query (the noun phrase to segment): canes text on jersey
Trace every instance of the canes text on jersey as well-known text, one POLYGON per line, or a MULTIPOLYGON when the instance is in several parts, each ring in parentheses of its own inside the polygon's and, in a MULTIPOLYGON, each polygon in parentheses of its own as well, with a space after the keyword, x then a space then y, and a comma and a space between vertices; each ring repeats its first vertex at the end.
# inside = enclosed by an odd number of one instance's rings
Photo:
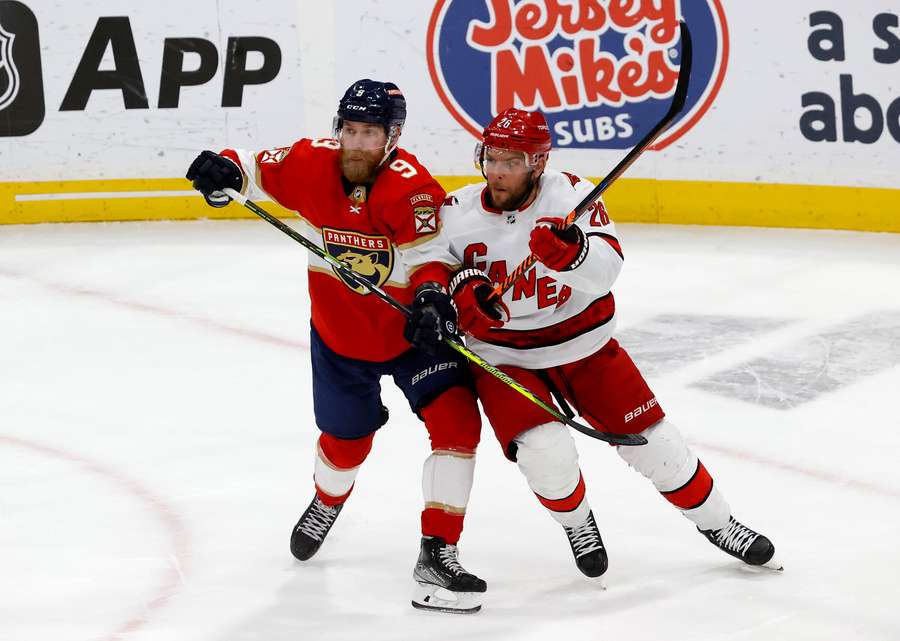
MULTIPOLYGON (((538 310, 554 306, 559 307, 571 297, 572 291, 568 285, 560 285, 556 279, 550 276, 536 277, 536 268, 533 267, 514 283, 512 291, 512 302, 524 299, 536 298, 538 310)), ((478 259, 485 258, 488 253, 487 244, 480 242, 468 244, 464 252, 463 261, 465 265, 484 271, 494 283, 502 282, 507 278, 509 271, 506 260, 492 261, 489 267, 486 261, 478 259)))

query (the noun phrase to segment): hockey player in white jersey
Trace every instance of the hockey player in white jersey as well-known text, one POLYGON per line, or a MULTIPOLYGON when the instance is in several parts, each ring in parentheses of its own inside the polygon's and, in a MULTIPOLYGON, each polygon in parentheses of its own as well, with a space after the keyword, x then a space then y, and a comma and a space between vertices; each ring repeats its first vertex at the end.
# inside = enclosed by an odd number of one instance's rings
MULTIPOLYGON (((648 440, 645 446, 616 448, 620 456, 647 479, 717 547, 751 565, 764 565, 771 561, 775 549, 769 539, 737 521, 712 478, 669 419, 626 351, 614 340, 615 306, 611 289, 624 262, 615 227, 600 199, 575 223, 565 228, 564 217, 594 188, 591 183, 572 174, 546 169, 552 138, 542 114, 508 108, 488 125, 476 150, 476 161, 487 182, 468 186, 449 194, 440 213, 452 251, 465 267, 451 280, 451 291, 459 313, 459 325, 470 334, 470 347, 551 403, 551 395, 566 400, 592 427, 606 432, 641 434, 648 440), (501 282, 531 253, 539 261, 499 299, 493 296, 493 284, 501 282)), ((515 461, 539 500, 565 529, 578 568, 587 576, 598 577, 607 570, 607 554, 587 498, 574 440, 565 426, 494 378, 475 368, 476 386, 485 412, 508 459, 515 461)))

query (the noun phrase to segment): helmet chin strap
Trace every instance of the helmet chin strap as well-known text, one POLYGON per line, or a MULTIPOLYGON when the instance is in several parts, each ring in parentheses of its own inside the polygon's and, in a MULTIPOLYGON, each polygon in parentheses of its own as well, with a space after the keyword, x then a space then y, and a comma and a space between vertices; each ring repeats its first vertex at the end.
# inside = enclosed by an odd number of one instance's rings
POLYGON ((389 158, 391 153, 397 148, 401 130, 395 126, 391 126, 387 141, 384 148, 384 155, 376 167, 377 170, 382 166, 385 161, 389 158))

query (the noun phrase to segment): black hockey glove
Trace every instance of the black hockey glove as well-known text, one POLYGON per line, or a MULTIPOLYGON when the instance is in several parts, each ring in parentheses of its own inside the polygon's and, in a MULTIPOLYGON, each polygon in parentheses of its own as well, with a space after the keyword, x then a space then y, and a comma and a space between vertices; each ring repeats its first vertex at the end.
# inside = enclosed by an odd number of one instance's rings
POLYGON ((190 166, 186 174, 186 178, 191 181, 194 188, 203 194, 208 204, 214 207, 222 207, 228 204, 231 200, 223 191, 226 187, 240 192, 243 186, 243 176, 241 170, 234 161, 206 149, 198 155, 190 166))
POLYGON ((436 354, 440 343, 443 336, 457 336, 457 312, 451 298, 437 282, 425 282, 417 288, 411 308, 412 312, 407 321, 404 331, 404 338, 413 345, 429 354, 436 354))

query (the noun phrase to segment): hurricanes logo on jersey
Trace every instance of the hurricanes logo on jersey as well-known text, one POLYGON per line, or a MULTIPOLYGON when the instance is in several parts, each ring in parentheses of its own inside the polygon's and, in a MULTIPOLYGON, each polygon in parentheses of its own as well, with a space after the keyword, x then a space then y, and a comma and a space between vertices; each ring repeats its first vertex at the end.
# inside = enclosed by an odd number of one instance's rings
MULTIPOLYGON (((387 237, 366 235, 357 232, 326 228, 322 228, 324 246, 329 254, 349 265, 353 271, 374 285, 380 287, 387 281, 393 266, 393 249, 387 237)), ((344 277, 338 270, 334 270, 338 277, 350 288, 357 293, 365 295, 371 292, 361 286, 357 286, 344 277)))

